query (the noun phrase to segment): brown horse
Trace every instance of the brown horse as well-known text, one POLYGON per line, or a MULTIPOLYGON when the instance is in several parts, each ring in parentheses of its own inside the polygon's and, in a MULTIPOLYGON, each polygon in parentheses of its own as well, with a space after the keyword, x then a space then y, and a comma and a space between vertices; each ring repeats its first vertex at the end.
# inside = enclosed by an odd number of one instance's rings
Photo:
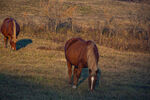
POLYGON ((16 50, 16 45, 17 37, 20 31, 20 27, 18 23, 16 22, 17 21, 12 18, 6 18, 3 22, 1 27, 1 31, 4 36, 4 46, 7 47, 7 42, 9 39, 11 47, 13 50, 16 50))
POLYGON ((95 84, 97 79, 98 65, 99 55, 97 47, 95 43, 89 40, 90 41, 86 41, 80 38, 73 38, 69 40, 68 40, 65 45, 65 55, 67 62, 69 78, 69 83, 72 84, 72 79, 71 81, 72 73, 72 65, 76 66, 74 67, 73 84, 73 88, 76 88, 78 81, 83 67, 84 68, 88 68, 89 70, 89 86, 90 90, 93 90, 95 88, 95 84))

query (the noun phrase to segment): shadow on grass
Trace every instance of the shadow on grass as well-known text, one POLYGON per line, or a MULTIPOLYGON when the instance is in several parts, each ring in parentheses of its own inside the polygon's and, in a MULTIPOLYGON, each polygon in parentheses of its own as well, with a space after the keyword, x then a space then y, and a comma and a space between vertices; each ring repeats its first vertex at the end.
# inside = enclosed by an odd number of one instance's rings
POLYGON ((32 40, 30 39, 22 39, 18 41, 17 40, 16 47, 17 51, 18 50, 27 46, 27 45, 32 43, 32 40))
POLYGON ((38 84, 26 81, 27 80, 22 79, 22 77, 16 76, 7 75, 3 74, 0 74, 0 100, 49 100, 56 99, 58 100, 58 96, 59 97, 57 93, 56 92, 55 90, 48 86, 45 86, 38 84))
MULTIPOLYGON (((79 83, 78 85, 80 85, 82 83, 88 78, 89 74, 88 68, 83 68, 82 71, 79 83)), ((100 82, 101 70, 99 69, 97 77, 96 87, 98 87, 100 82)))

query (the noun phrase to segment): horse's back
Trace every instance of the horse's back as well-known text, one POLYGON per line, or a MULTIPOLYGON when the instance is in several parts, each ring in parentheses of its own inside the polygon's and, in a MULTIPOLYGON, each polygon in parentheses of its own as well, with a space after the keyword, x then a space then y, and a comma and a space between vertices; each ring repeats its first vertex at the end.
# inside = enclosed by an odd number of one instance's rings
POLYGON ((80 38, 72 38, 68 40, 65 45, 65 51, 74 43, 83 39, 80 38))

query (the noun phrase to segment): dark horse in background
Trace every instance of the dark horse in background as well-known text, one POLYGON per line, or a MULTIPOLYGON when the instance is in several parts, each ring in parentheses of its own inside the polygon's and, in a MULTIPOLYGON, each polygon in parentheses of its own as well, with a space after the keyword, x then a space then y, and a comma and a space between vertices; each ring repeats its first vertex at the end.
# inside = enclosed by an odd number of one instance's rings
POLYGON ((9 39, 11 47, 13 50, 17 50, 16 49, 17 36, 18 36, 20 31, 20 27, 18 23, 17 23, 15 19, 11 18, 6 18, 3 22, 1 27, 1 31, 4 36, 4 46, 7 47, 7 43, 9 39))
POLYGON ((95 43, 89 40, 90 41, 86 41, 80 38, 73 38, 69 40, 68 40, 65 45, 65 55, 67 62, 69 78, 69 83, 72 84, 72 79, 71 81, 72 73, 72 65, 76 66, 74 67, 73 78, 73 88, 76 88, 79 78, 81 74, 82 68, 88 68, 89 72, 89 86, 90 90, 93 90, 95 87, 97 78, 98 68, 99 55, 97 47, 95 43))

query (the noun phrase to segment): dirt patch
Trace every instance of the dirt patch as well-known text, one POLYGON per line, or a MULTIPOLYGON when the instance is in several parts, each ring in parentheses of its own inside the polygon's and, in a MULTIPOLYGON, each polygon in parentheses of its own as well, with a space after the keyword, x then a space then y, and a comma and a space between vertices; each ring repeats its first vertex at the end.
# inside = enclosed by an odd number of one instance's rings
POLYGON ((41 46, 37 47, 37 49, 44 50, 53 50, 60 51, 64 51, 64 47, 63 46, 55 47, 57 48, 50 47, 41 46))

